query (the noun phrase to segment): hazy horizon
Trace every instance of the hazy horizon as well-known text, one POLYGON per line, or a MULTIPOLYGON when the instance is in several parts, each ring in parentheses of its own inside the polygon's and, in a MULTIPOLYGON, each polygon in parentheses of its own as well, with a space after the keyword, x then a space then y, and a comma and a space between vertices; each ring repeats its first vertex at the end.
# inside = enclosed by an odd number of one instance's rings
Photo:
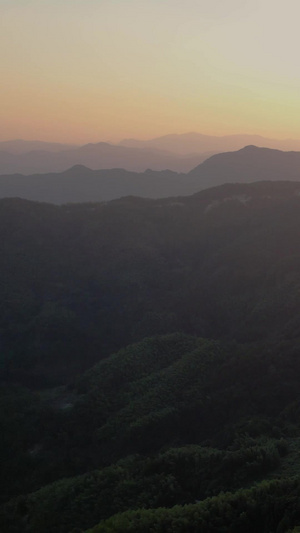
POLYGON ((19 139, 80 144, 103 141, 116 143, 123 139, 147 139, 182 132, 200 132, 207 135, 220 136, 236 134, 253 134, 276 139, 300 139, 299 102, 300 73, 297 67, 299 3, 289 0, 284 4, 278 0, 255 0, 250 4, 232 0, 226 2, 189 0, 183 3, 178 0, 101 0, 50 0, 0 0, 2 27, 0 39, 2 50, 1 117, 0 140, 19 139))

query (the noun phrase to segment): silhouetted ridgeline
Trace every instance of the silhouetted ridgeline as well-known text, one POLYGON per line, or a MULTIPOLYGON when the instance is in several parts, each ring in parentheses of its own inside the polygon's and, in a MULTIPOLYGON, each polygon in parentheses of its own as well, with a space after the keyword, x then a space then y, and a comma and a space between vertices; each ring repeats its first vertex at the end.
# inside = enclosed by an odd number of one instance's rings
POLYGON ((123 146, 118 146, 103 142, 97 143, 91 143, 77 147, 59 145, 44 143, 8 142, 0 144, 0 174, 20 172, 24 174, 55 172, 61 172, 77 164, 84 165, 92 169, 124 168, 130 171, 142 172, 149 168, 156 170, 161 170, 169 168, 175 171, 184 172, 188 171, 200 162, 206 159, 210 154, 197 154, 181 155, 153 148, 135 148, 123 146), (33 150, 27 151, 25 146, 32 146, 33 150))
POLYGON ((178 172, 187 172, 215 153, 232 151, 241 149, 247 145, 252 145, 282 150, 300 150, 300 141, 294 140, 280 140, 264 138, 258 135, 232 135, 219 137, 203 135, 198 133, 187 133, 180 135, 168 135, 145 141, 139 141, 132 139, 123 141, 117 145, 106 142, 89 143, 82 146, 69 145, 37 141, 16 140, 0 142, 0 174, 9 174, 20 173, 24 174, 62 172, 73 166, 80 164, 92 169, 100 169, 123 168, 129 171, 142 172, 149 168, 156 170, 169 169, 178 172))
POLYGON ((171 134, 147 140, 125 139, 119 144, 129 147, 166 150, 179 154, 204 153, 213 152, 217 153, 230 151, 239 150, 248 145, 254 145, 260 147, 267 147, 273 149, 289 151, 293 150, 300 151, 300 141, 291 139, 282 140, 266 138, 259 135, 241 134, 218 136, 205 135, 197 132, 190 132, 182 134, 171 134))
POLYGON ((300 152, 284 152, 251 146, 247 146, 241 150, 212 156, 187 174, 180 174, 169 170, 159 171, 148 170, 142 173, 131 172, 119 168, 103 170, 92 170, 81 165, 77 165, 62 173, 38 174, 29 176, 17 175, 0 176, 0 197, 18 197, 36 201, 40 201, 61 204, 73 202, 107 201, 130 195, 149 198, 161 198, 181 196, 187 196, 206 188, 226 183, 242 183, 265 180, 279 181, 284 180, 300 181, 300 152))
POLYGON ((266 148, 258 148, 255 146, 248 146, 236 152, 217 154, 207 160, 189 173, 189 176, 196 177, 201 180, 202 188, 208 187, 212 185, 218 185, 228 182, 245 183, 251 181, 271 180, 275 181, 282 180, 300 180, 300 152, 284 152, 277 150, 273 150, 266 148))

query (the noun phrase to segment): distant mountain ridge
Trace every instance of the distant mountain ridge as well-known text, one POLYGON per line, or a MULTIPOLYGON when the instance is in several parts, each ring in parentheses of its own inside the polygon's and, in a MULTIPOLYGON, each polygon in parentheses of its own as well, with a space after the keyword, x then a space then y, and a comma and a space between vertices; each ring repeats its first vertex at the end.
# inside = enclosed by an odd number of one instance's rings
POLYGON ((193 132, 182 134, 171 134, 147 140, 126 139, 117 144, 109 142, 99 142, 76 145, 57 143, 51 143, 37 140, 29 141, 20 139, 0 142, 0 174, 12 174, 19 173, 27 175, 39 173, 62 172, 73 166, 80 164, 95 170, 117 168, 121 168, 134 172, 143 172, 148 169, 160 171, 168 169, 177 172, 188 172, 213 155, 219 153, 239 150, 248 145, 252 145, 287 151, 300 151, 300 140, 287 139, 285 140, 271 139, 257 135, 239 135, 213 136, 193 132))
POLYGON ((189 156, 177 155, 173 153, 153 148, 138 148, 112 145, 112 144, 101 142, 96 144, 91 143, 78 147, 68 147, 67 149, 61 145, 48 148, 46 143, 45 149, 36 149, 20 153, 22 145, 12 146, 17 152, 11 153, 8 146, 4 152, 3 147, 4 143, 0 144, 0 174, 9 174, 18 173, 27 174, 53 172, 62 172, 75 165, 79 164, 84 165, 92 169, 119 168, 124 168, 127 170, 141 172, 149 168, 156 170, 163 170, 168 168, 175 171, 186 172, 190 170, 200 162, 206 159, 207 155, 193 155, 189 156))
POLYGON ((214 153, 232 151, 240 149, 247 145, 254 145, 260 147, 268 147, 273 149, 288 150, 286 151, 296 150, 300 150, 300 140, 286 139, 284 140, 272 139, 257 135, 241 134, 221 136, 212 136, 194 132, 181 134, 172 134, 143 141, 132 139, 124 139, 120 144, 124 146, 132 147, 157 148, 172 151, 181 154, 201 153, 214 152, 214 153))
POLYGON ((252 146, 248 146, 236 152, 231 152, 214 155, 187 174, 173 172, 169 170, 163 171, 156 171, 148 170, 142 173, 132 172, 122 169, 93 170, 81 165, 76 165, 61 173, 37 174, 29 176, 24 176, 20 174, 0 176, 0 198, 11 197, 18 197, 31 200, 61 204, 72 202, 84 202, 107 201, 127 196, 137 196, 147 198, 160 198, 184 196, 188 196, 204 189, 227 183, 244 183, 260 181, 300 181, 300 152, 285 152, 252 146))

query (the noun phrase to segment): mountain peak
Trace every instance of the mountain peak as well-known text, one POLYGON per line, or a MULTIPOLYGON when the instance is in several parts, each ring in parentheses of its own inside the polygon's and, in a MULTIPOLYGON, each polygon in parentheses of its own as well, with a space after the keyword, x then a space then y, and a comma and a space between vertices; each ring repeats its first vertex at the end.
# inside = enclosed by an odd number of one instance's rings
POLYGON ((245 147, 240 150, 243 151, 255 151, 260 149, 260 148, 254 145, 246 145, 245 147))
POLYGON ((80 164, 76 164, 65 171, 62 173, 67 174, 72 174, 76 173, 76 174, 84 172, 93 172, 93 170, 85 166, 80 164))

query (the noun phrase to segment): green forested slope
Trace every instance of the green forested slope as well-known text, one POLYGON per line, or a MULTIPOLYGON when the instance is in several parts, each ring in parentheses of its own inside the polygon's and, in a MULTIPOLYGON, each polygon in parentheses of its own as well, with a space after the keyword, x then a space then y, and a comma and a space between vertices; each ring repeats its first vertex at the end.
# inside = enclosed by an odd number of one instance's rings
POLYGON ((298 412, 299 406, 298 365, 294 352, 282 344, 281 355, 268 348, 231 345, 176 334, 169 336, 145 340, 105 359, 63 391, 58 391, 56 399, 42 392, 38 394, 40 406, 33 400, 38 419, 32 420, 27 414, 25 428, 11 429, 10 440, 19 439, 20 432, 29 433, 31 440, 20 441, 12 457, 9 443, 1 443, 10 460, 3 482, 2 495, 9 488, 17 497, 3 504, 0 516, 8 531, 75 531, 76 527, 87 528, 101 520, 127 509, 167 507, 193 503, 224 491, 241 489, 268 476, 287 478, 299 474, 299 459, 295 451, 299 446, 298 412), (23 494, 55 479, 60 480, 28 496, 23 494), (60 408, 60 397, 65 401, 67 392, 73 403, 64 409, 60 408), (23 471, 17 470, 21 462, 23 471), (34 424, 35 434, 30 433, 34 424))

